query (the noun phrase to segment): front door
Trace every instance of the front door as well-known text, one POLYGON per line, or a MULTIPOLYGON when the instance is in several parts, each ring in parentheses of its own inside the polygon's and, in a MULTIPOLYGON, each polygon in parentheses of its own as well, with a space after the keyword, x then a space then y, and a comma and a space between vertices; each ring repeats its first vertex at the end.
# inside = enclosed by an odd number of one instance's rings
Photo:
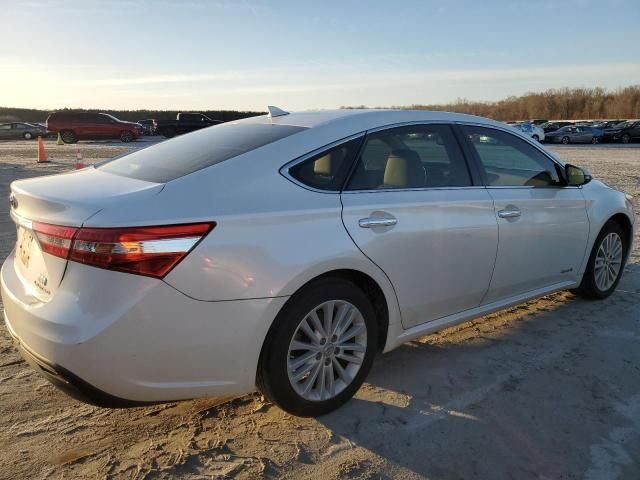
POLYGON ((396 128, 373 133, 368 136, 351 179, 342 195, 344 225, 360 250, 386 273, 395 288, 401 311, 403 324, 406 328, 478 306, 488 289, 496 255, 498 231, 491 197, 483 186, 474 184, 453 132, 449 125, 423 125, 396 128))
POLYGON ((580 187, 566 187, 560 175, 560 167, 538 148, 513 134, 497 129, 473 126, 462 126, 466 139, 472 146, 483 172, 488 192, 494 200, 496 218, 499 229, 499 242, 498 253, 491 285, 483 304, 489 303, 555 285, 569 284, 577 280, 578 270, 586 252, 589 227, 585 201, 580 187), (482 143, 474 140, 480 137, 488 140, 482 143))

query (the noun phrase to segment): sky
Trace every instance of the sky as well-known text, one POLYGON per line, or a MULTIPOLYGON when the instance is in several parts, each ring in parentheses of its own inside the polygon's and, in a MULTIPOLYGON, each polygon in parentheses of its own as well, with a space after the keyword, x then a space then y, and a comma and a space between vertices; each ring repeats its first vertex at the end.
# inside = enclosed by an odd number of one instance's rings
POLYGON ((267 104, 290 110, 322 109, 361 105, 382 107, 445 103, 461 98, 490 101, 524 93, 562 87, 603 87, 612 89, 640 83, 640 0, 368 0, 281 0, 155 0, 0 0, 0 106, 52 109, 64 107, 117 109, 264 110, 267 104))

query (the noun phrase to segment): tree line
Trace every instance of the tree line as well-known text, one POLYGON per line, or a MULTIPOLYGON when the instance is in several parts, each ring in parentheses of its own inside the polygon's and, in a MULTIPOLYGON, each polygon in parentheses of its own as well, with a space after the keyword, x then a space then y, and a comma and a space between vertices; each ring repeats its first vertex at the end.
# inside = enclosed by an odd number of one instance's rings
POLYGON ((415 105, 406 108, 416 109, 449 111, 477 115, 503 121, 537 119, 573 120, 590 119, 640 119, 640 84, 614 90, 609 90, 602 88, 572 88, 550 89, 540 93, 531 92, 520 96, 512 96, 505 99, 493 102, 476 102, 465 99, 459 99, 448 105, 415 105))
MULTIPOLYGON (((543 119, 563 119, 570 120, 593 119, 640 119, 640 84, 627 87, 611 90, 598 87, 592 88, 570 88, 550 89, 540 93, 530 92, 520 96, 512 96, 495 102, 484 102, 472 101, 462 98, 452 103, 427 105, 421 104, 395 108, 447 111, 472 114, 504 121, 514 120, 543 119)), ((179 110, 119 110, 73 109, 64 108, 56 111, 91 112, 105 112, 123 120, 136 121, 149 118, 160 120, 175 119, 179 110)), ((51 111, 46 110, 0 107, 0 122, 22 121, 29 122, 43 122, 51 111)), ((216 120, 229 121, 263 114, 267 112, 222 110, 199 111, 216 120)), ((361 106, 344 108, 367 108, 361 106)))
MULTIPOLYGON (((185 110, 120 110, 98 109, 77 109, 65 108, 53 110, 46 110, 4 107, 0 107, 0 122, 12 122, 16 121, 33 122, 44 122, 49 114, 55 111, 75 112, 98 113, 98 112, 110 114, 119 119, 127 121, 137 121, 145 119, 153 118, 157 120, 166 120, 175 119, 178 113, 183 112, 193 112, 185 110)), ((229 121, 263 114, 264 112, 241 111, 227 110, 201 110, 196 113, 203 113, 214 120, 229 121)))

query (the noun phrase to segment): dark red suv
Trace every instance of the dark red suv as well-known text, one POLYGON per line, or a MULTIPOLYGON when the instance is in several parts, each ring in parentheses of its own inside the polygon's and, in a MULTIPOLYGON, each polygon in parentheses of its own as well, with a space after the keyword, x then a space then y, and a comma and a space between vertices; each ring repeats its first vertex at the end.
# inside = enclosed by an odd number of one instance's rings
POLYGON ((47 129, 55 133, 60 133, 63 141, 66 143, 74 143, 80 140, 88 140, 119 139, 123 142, 130 142, 142 136, 144 130, 138 123, 122 121, 108 114, 102 113, 84 113, 56 112, 49 115, 46 121, 47 129))

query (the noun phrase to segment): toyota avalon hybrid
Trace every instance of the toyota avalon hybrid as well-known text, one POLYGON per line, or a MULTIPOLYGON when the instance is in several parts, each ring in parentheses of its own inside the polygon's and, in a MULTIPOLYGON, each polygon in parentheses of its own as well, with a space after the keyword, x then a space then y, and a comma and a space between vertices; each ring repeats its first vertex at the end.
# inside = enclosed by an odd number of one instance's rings
POLYGON ((85 169, 59 175, 16 181, 11 185, 10 212, 17 229, 17 244, 2 267, 1 278, 6 324, 22 354, 36 370, 70 394, 97 405, 118 407, 207 396, 238 395, 258 389, 271 401, 293 415, 312 416, 326 413, 346 402, 364 382, 376 354, 433 331, 558 290, 571 289, 581 296, 604 299, 615 290, 631 247, 634 219, 630 198, 593 178, 584 169, 564 163, 528 136, 508 126, 478 117, 441 112, 351 110, 291 113, 270 107, 270 114, 210 127, 85 169))

